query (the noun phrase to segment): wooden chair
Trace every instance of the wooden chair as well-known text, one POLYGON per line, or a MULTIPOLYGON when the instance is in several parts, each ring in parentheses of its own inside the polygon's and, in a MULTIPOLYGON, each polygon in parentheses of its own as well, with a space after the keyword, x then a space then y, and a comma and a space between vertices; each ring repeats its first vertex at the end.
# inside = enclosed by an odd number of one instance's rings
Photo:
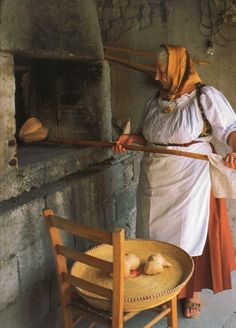
MULTIPOLYGON (((125 241, 124 234, 124 230, 120 229, 114 232, 108 232, 83 225, 77 222, 56 216, 52 209, 45 209, 43 212, 51 238, 58 282, 59 286, 60 299, 63 315, 63 328, 70 328, 75 327, 84 318, 91 321, 89 328, 93 328, 96 322, 112 328, 122 328, 125 322, 142 311, 123 313, 124 295, 124 245, 125 241), (64 246, 60 234, 60 229, 69 233, 84 238, 104 244, 109 244, 113 246, 113 263, 92 256, 81 252, 76 249, 64 246), (113 273, 113 289, 108 289, 82 279, 72 275, 68 270, 66 258, 81 262, 93 267, 98 268, 109 273, 113 273), (83 300, 76 290, 77 286, 101 296, 112 299, 112 312, 102 311, 94 308, 83 300)), ((143 328, 150 328, 165 316, 168 318, 168 326, 172 328, 177 328, 177 300, 175 295, 166 303, 166 307, 160 308, 160 307, 151 309, 156 312, 156 316, 147 323, 143 328)))

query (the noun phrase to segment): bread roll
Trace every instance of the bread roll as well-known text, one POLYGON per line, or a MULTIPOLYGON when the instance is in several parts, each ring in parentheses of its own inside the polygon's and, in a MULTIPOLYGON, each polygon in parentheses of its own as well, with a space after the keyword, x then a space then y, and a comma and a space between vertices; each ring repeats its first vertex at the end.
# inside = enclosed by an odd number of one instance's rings
POLYGON ((45 127, 41 126, 39 129, 34 132, 24 135, 23 134, 22 140, 26 143, 30 143, 34 142, 41 141, 45 140, 48 136, 48 129, 45 127))
POLYGON ((160 273, 164 271, 163 266, 154 260, 150 260, 152 261, 149 261, 145 264, 144 269, 144 273, 148 275, 154 275, 160 273))
POLYGON ((131 264, 125 257, 124 270, 124 276, 125 278, 129 277, 131 268, 131 264))
POLYGON ((138 269, 138 268, 140 265, 140 261, 139 259, 135 254, 131 253, 127 253, 125 254, 125 258, 130 264, 130 270, 134 270, 138 269))
POLYGON ((35 132, 40 128, 42 127, 42 123, 36 118, 34 117, 30 117, 30 118, 26 120, 24 124, 22 126, 19 132, 19 138, 22 139, 25 135, 30 134, 35 132))
POLYGON ((155 261, 161 265, 165 267, 171 267, 171 264, 159 253, 155 253, 151 255, 150 255, 148 259, 148 261, 155 261))
POLYGON ((23 124, 19 132, 19 139, 25 142, 26 143, 31 143, 45 140, 48 136, 48 130, 46 127, 42 126, 42 124, 39 120, 34 117, 31 117, 23 124))

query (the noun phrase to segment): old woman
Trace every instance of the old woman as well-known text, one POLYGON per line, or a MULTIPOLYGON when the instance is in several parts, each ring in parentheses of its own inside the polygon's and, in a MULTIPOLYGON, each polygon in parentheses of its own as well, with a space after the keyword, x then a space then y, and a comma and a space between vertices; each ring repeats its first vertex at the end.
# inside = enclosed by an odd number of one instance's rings
MULTIPOLYGON (((185 299, 184 315, 188 318, 193 318, 200 314, 200 292, 202 288, 209 288, 216 292, 231 288, 231 279, 230 274, 234 266, 234 254, 227 216, 225 203, 224 199, 215 199, 211 193, 211 185, 208 162, 199 160, 163 154, 146 153, 143 158, 138 189, 137 214, 137 237, 155 239, 172 243, 186 250, 193 258, 195 265, 195 271, 190 281, 185 289, 181 291, 179 298, 185 299)), ((204 85, 195 69, 191 58, 185 48, 178 46, 161 46, 158 52, 156 67, 156 78, 158 85, 157 93, 147 102, 140 128, 137 134, 121 135, 113 148, 116 153, 125 151, 122 145, 131 143, 162 147, 204 154, 210 154, 214 149, 210 143, 213 136, 230 147, 231 151, 224 158, 224 163, 227 167, 236 169, 236 115, 224 95, 212 86, 204 85)))

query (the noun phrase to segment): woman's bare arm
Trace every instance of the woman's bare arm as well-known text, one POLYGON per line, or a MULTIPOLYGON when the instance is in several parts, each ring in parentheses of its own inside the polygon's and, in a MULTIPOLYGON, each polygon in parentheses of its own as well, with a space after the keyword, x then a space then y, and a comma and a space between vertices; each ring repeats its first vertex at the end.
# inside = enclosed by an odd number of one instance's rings
POLYGON ((225 166, 230 167, 228 168, 236 169, 236 130, 229 135, 229 136, 227 141, 229 146, 231 147, 232 151, 233 152, 229 153, 223 158, 225 166))

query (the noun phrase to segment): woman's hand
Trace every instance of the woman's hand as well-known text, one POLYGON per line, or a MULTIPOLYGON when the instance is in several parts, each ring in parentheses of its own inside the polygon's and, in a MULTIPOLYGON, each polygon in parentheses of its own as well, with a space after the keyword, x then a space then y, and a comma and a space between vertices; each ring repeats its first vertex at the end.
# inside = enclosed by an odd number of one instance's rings
POLYGON ((143 136, 139 135, 131 134, 122 134, 118 139, 116 142, 116 145, 113 146, 112 149, 114 152, 122 153, 128 151, 122 146, 125 145, 129 145, 133 144, 146 145, 146 141, 143 136))
POLYGON ((229 153, 223 158, 224 164, 225 166, 232 169, 236 169, 236 152, 231 152, 233 153, 229 153))
POLYGON ((236 169, 236 131, 233 131, 229 136, 227 142, 230 147, 231 147, 232 151, 231 153, 226 154, 226 155, 223 159, 225 166, 227 166, 229 168, 236 169))

